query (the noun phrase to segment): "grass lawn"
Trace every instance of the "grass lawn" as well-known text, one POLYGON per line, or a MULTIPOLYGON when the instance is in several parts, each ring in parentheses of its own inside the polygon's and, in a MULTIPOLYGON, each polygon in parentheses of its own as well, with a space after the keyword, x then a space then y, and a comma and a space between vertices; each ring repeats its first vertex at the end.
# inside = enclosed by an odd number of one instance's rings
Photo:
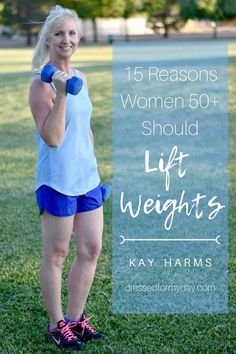
MULTIPOLYGON (((1 49, 0 54, 0 223, 1 247, 1 298, 0 353, 14 354, 51 354, 60 352, 55 346, 47 341, 47 330, 48 318, 41 299, 39 284, 39 270, 41 251, 40 219, 37 213, 34 192, 34 166, 36 155, 35 127, 27 102, 31 71, 30 66, 32 51, 28 49, 1 49)), ((229 151, 229 234, 230 238, 229 247, 230 256, 229 265, 229 313, 225 315, 113 315, 111 308, 112 279, 111 274, 112 233, 111 216, 111 200, 105 204, 105 217, 104 246, 99 262, 94 283, 87 303, 86 314, 95 314, 92 324, 109 335, 109 340, 98 343, 89 343, 86 347, 85 353, 118 354, 128 353, 167 354, 236 354, 236 236, 236 44, 231 44, 229 54, 229 132, 230 136, 229 151)), ((111 47, 81 47, 74 58, 73 64, 78 67, 87 74, 89 86, 94 107, 93 124, 98 162, 102 181, 111 182, 111 52, 111 47)), ((75 241, 72 237, 71 252, 64 269, 63 298, 63 306, 66 306, 66 276, 73 257, 75 241)))

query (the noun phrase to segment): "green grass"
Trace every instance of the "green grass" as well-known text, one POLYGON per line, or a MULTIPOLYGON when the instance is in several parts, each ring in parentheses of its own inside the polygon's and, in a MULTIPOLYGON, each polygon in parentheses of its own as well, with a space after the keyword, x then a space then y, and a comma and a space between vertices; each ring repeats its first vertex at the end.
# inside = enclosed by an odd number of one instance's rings
MULTIPOLYGON (((2 262, 0 298, 1 298, 0 353, 9 354, 59 353, 59 350, 46 340, 48 319, 41 298, 39 286, 39 268, 41 252, 40 219, 37 213, 34 192, 34 164, 36 157, 35 127, 27 103, 28 89, 31 78, 30 64, 32 51, 28 49, 9 49, 0 51, 0 219, 1 253, 2 262)), ((230 135, 229 184, 229 234, 230 238, 229 249, 230 254, 229 267, 229 313, 225 315, 113 315, 111 308, 111 294, 112 290, 111 267, 112 232, 111 227, 111 200, 105 206, 105 224, 103 252, 100 257, 95 279, 86 308, 86 314, 96 314, 93 324, 109 335, 109 340, 98 343, 89 343, 86 347, 85 353, 120 354, 126 353, 169 354, 236 354, 236 238, 236 95, 236 45, 232 45, 230 49, 229 71, 230 83, 229 111, 230 115, 229 128, 230 135)), ((93 121, 97 156, 102 181, 111 182, 111 47, 81 47, 72 63, 86 73, 94 106, 93 121)), ((73 256, 75 241, 72 237, 70 255, 64 267, 63 307, 66 303, 66 278, 73 256)))

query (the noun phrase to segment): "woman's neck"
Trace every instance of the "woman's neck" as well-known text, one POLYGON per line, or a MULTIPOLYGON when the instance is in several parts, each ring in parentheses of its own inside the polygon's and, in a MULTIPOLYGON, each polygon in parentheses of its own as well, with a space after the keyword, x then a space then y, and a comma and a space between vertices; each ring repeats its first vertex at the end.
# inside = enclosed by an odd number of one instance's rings
POLYGON ((70 62, 67 60, 57 60, 54 58, 50 58, 49 63, 55 66, 60 70, 68 74, 69 76, 71 72, 70 67, 70 62))

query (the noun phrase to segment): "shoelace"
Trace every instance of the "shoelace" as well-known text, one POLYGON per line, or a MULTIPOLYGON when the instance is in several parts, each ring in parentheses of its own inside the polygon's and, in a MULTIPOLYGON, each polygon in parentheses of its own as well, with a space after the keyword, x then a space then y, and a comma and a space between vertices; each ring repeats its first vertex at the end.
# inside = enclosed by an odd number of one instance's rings
POLYGON ((86 318, 85 319, 85 316, 83 320, 79 322, 83 330, 82 333, 83 336, 85 329, 87 329, 93 333, 96 333, 96 331, 92 326, 87 323, 93 316, 91 316, 86 318))
POLYGON ((69 323, 64 326, 66 327, 64 327, 60 330, 63 335, 65 336, 68 341, 74 340, 75 338, 75 337, 69 326, 69 323))

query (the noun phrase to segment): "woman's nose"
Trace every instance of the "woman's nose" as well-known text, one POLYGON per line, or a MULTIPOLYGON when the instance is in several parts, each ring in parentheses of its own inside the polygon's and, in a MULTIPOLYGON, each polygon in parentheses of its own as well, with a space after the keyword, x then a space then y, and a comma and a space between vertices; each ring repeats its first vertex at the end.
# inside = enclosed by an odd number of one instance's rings
POLYGON ((65 43, 69 42, 69 34, 67 34, 65 33, 63 37, 63 42, 65 43))

